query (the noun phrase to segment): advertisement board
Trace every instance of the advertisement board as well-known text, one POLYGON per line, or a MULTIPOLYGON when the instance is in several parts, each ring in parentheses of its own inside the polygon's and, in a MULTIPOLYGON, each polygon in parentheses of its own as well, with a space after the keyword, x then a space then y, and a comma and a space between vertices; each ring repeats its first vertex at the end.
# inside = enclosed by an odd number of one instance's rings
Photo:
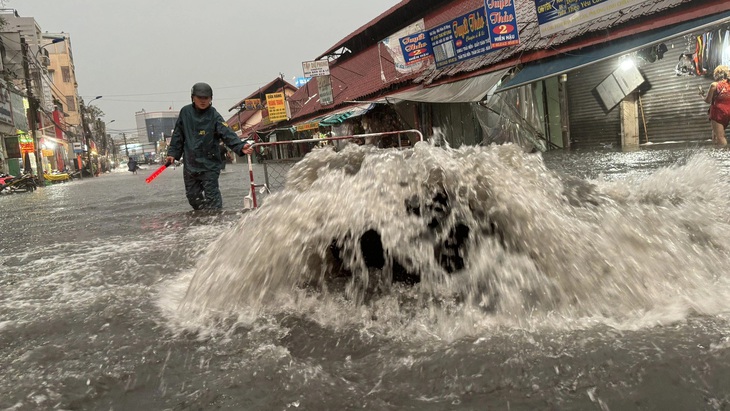
POLYGON ((537 14, 539 27, 541 36, 545 37, 620 10, 642 3, 642 0, 536 0, 535 3, 537 14))
POLYGON ((402 42, 413 46, 417 54, 424 54, 433 55, 436 67, 440 68, 479 56, 503 47, 514 46, 520 43, 517 27, 517 21, 513 0, 486 0, 483 8, 476 9, 457 18, 427 30, 425 38, 421 39, 418 35, 403 38, 402 42))
POLYGON ((517 45, 520 43, 517 27, 517 22, 515 9, 513 0, 485 0, 485 6, 489 31, 491 49, 499 48, 517 45))
POLYGON ((287 109, 285 96, 283 92, 275 93, 266 94, 267 108, 268 108, 269 118, 271 122, 284 121, 288 119, 287 113, 288 111, 287 109))
POLYGON ((430 43, 425 32, 421 32, 405 36, 399 39, 400 44, 405 63, 407 65, 411 64, 419 60, 429 57, 433 54, 430 43))
POLYGON ((304 77, 311 77, 326 76, 330 75, 329 66, 329 62, 326 60, 317 60, 313 61, 307 61, 302 63, 304 77))
POLYGON ((334 103, 333 93, 330 76, 321 76, 316 78, 317 82, 320 104, 323 106, 330 105, 334 103))

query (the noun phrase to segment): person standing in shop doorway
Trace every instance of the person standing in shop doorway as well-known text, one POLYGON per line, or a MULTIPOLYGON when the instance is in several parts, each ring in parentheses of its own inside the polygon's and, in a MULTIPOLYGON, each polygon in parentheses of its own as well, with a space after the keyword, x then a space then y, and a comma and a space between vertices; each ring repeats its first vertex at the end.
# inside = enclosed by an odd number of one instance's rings
POLYGON ((730 121, 730 83, 728 80, 730 77, 730 67, 723 65, 716 67, 713 73, 714 81, 711 85, 709 91, 705 94, 700 86, 700 93, 710 105, 708 112, 713 134, 713 142, 718 145, 723 146, 727 145, 727 141, 725 135, 725 131, 730 121))
POLYGON ((212 105, 212 88, 207 83, 196 83, 191 90, 192 104, 183 107, 178 116, 167 153, 166 164, 173 164, 175 160, 183 159, 183 178, 188 201, 194 210, 217 210, 222 208, 222 199, 218 180, 225 160, 219 147, 221 141, 235 153, 241 156, 254 152, 248 141, 241 140, 231 128, 224 121, 222 117, 212 105))

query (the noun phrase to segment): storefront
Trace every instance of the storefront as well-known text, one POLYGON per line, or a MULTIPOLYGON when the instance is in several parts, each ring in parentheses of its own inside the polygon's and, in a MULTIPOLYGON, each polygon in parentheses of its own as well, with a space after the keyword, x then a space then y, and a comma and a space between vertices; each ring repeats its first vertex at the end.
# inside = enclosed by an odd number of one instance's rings
POLYGON ((631 36, 554 59, 530 64, 499 86, 497 92, 504 92, 514 89, 528 89, 533 95, 533 101, 544 120, 542 128, 548 142, 558 142, 563 128, 567 128, 571 148, 628 147, 650 144, 675 142, 705 142, 710 140, 711 132, 707 117, 708 106, 698 92, 700 86, 707 90, 712 81, 712 72, 717 65, 730 62, 730 11, 662 28, 637 36, 631 36), (560 102, 560 88, 564 88, 567 101, 560 102), (624 75, 625 70, 633 70, 636 74, 624 75))

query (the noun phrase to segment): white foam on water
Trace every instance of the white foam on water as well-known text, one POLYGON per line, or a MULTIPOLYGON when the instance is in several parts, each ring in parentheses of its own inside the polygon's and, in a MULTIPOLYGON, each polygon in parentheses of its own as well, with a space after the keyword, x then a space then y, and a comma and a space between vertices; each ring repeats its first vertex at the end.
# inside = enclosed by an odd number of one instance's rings
POLYGON ((718 315, 726 312, 730 288, 726 268, 730 266, 730 218, 727 212, 730 188, 710 155, 696 154, 687 163, 618 181, 587 181, 561 176, 546 168, 539 154, 527 154, 512 145, 442 149, 421 142, 412 149, 399 151, 350 146, 338 153, 328 149, 315 150, 291 170, 286 190, 268 197, 260 209, 244 215, 236 225, 212 244, 198 265, 163 287, 159 303, 173 328, 199 330, 253 323, 258 316, 295 311, 331 328, 356 327, 366 332, 398 338, 454 339, 503 329, 582 328, 600 324, 622 329, 636 329, 683 320, 692 315, 718 315), (376 232, 381 246, 382 267, 375 267, 363 250, 363 233, 376 232), (390 283, 403 272, 420 277, 416 285, 390 283))

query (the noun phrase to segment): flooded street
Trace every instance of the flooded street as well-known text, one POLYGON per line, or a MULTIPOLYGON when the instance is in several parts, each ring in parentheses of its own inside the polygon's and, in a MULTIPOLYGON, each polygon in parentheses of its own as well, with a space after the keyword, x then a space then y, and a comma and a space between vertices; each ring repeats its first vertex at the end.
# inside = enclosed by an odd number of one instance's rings
POLYGON ((393 410, 533 410, 537 409, 598 410, 721 410, 730 407, 730 213, 730 151, 703 146, 646 149, 634 152, 553 152, 530 156, 508 146, 446 150, 421 145, 402 152, 351 147, 340 153, 318 150, 296 166, 299 173, 286 192, 264 198, 263 208, 252 212, 243 210, 248 171, 244 163, 229 165, 220 180, 225 210, 219 214, 192 213, 185 199, 181 168, 167 170, 149 185, 144 182, 154 165, 136 175, 123 171, 0 198, 0 410, 333 410, 356 409, 393 410))

